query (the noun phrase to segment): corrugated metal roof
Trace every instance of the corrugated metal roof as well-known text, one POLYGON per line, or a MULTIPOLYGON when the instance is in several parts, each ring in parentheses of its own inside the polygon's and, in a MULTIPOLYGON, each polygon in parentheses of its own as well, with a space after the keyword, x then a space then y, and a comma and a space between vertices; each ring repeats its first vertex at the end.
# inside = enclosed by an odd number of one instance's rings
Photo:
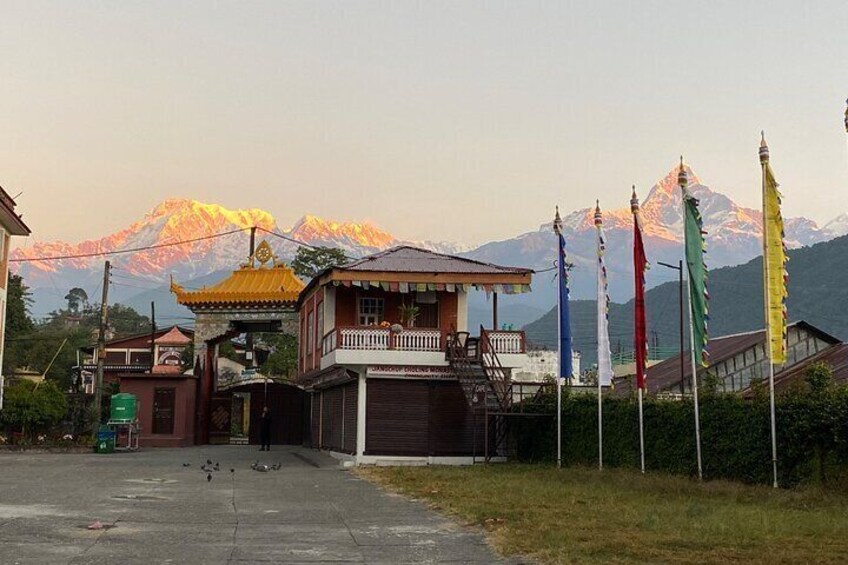
POLYGON ((823 362, 830 366, 833 371, 833 378, 835 383, 848 383, 848 344, 839 344, 828 348, 812 356, 800 363, 781 371, 775 375, 775 390, 780 391, 785 390, 793 384, 800 382, 804 382, 807 368, 812 364, 818 362, 823 362))
POLYGON ((338 271, 374 271, 416 273, 486 274, 521 273, 532 273, 531 269, 501 266, 435 252, 409 246, 399 246, 369 256, 338 267, 338 271))

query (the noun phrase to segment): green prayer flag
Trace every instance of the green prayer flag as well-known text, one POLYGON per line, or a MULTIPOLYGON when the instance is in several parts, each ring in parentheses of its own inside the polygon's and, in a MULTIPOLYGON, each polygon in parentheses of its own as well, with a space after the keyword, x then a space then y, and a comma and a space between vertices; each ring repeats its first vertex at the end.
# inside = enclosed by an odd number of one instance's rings
POLYGON ((689 276, 692 325, 694 336, 695 355, 699 363, 704 367, 708 367, 708 315, 707 268, 705 262, 706 246, 704 238, 703 221, 698 208, 698 200, 687 193, 684 193, 685 217, 685 253, 689 276))

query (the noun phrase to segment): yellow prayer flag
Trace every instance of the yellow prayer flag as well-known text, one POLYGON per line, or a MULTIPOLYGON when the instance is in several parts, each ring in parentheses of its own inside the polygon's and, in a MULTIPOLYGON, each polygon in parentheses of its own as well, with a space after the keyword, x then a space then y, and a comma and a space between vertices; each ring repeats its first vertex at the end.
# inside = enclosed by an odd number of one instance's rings
POLYGON ((785 363, 786 359, 787 318, 786 301, 788 296, 786 263, 787 259, 784 237, 784 226, 781 211, 781 196, 767 157, 763 162, 763 196, 764 264, 766 321, 770 336, 769 351, 770 362, 777 365, 785 363))

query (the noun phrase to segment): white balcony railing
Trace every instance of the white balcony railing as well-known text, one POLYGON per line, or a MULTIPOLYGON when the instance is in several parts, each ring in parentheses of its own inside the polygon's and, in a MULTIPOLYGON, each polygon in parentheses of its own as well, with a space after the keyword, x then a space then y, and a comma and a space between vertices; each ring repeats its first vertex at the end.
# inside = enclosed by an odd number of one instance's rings
POLYGON ((525 353, 525 339, 524 332, 520 331, 486 331, 489 341, 496 354, 518 354, 525 353))
POLYGON ((393 335, 394 339, 394 349, 408 351, 441 351, 441 331, 436 329, 409 329, 393 335))
POLYGON ((416 328, 406 329, 396 333, 387 328, 363 327, 342 327, 328 333, 323 339, 323 355, 328 354, 334 350, 363 350, 380 351, 387 350, 437 352, 442 350, 442 333, 439 329, 416 328))

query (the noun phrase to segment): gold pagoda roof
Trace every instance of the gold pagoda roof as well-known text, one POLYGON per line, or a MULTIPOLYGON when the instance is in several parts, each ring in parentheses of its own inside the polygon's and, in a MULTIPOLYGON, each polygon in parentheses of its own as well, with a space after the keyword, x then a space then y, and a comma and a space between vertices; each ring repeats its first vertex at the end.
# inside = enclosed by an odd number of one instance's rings
POLYGON ((186 306, 201 305, 261 304, 295 302, 305 285, 288 266, 276 264, 276 258, 272 256, 267 242, 262 242, 248 263, 232 273, 229 277, 215 284, 194 290, 188 290, 172 280, 170 290, 175 294, 178 303, 186 306))

